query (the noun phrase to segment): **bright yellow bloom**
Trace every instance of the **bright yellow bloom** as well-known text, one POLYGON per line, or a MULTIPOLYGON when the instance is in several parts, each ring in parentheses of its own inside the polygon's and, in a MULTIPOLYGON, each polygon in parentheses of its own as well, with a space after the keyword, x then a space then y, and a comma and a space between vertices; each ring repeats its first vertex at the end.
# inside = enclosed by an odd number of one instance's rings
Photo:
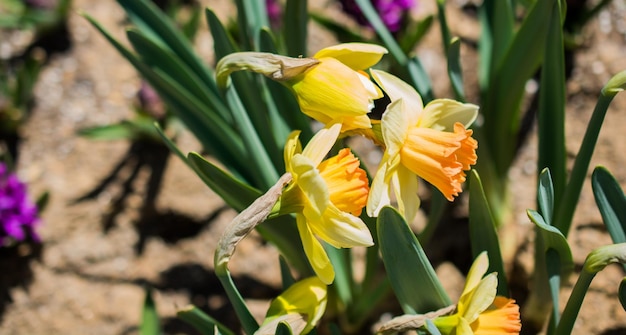
POLYGON ((272 301, 263 323, 259 329, 253 335, 270 335, 275 334, 276 328, 280 322, 284 322, 288 323, 292 330, 293 334, 308 334, 316 325, 324 314, 327 302, 327 286, 316 277, 311 277, 295 283, 279 296, 272 301))
POLYGON ((344 131, 371 127, 370 120, 367 115, 373 106, 373 101, 382 97, 382 93, 371 81, 368 75, 362 71, 376 64, 387 51, 385 48, 372 44, 356 43, 346 43, 322 49, 312 57, 320 62, 309 68, 303 73, 284 82, 294 91, 302 112, 323 124, 342 123, 344 131))
POLYGON ((292 174, 293 180, 285 189, 280 201, 280 214, 296 213, 297 226, 302 240, 305 252, 315 272, 325 284, 330 284, 334 279, 334 271, 325 250, 316 236, 337 248, 360 246, 370 246, 374 243, 368 228, 358 216, 366 203, 369 190, 366 172, 359 168, 359 160, 347 149, 343 149, 335 156, 322 161, 335 142, 340 132, 341 124, 335 124, 330 127, 322 129, 314 136, 303 150, 298 139, 299 132, 293 132, 288 138, 284 153, 286 171, 292 174))
POLYGON ((469 271, 464 289, 459 301, 455 314, 436 318, 434 323, 442 334, 469 335, 496 335, 519 334, 521 327, 519 307, 514 300, 496 295, 498 282, 496 272, 483 277, 488 268, 488 260, 487 255, 484 251, 477 258, 469 271))
POLYGON ((478 106, 445 99, 438 99, 431 102, 424 107, 420 96, 412 87, 396 77, 383 71, 372 70, 372 75, 375 80, 388 95, 391 101, 383 115, 380 125, 385 151, 377 173, 374 178, 367 206, 369 216, 376 216, 382 207, 390 204, 391 192, 393 191, 398 203, 399 210, 409 221, 413 220, 419 206, 419 199, 417 195, 418 182, 415 175, 419 176, 439 189, 446 198, 450 201, 462 191, 461 185, 466 179, 465 170, 469 170, 471 165, 476 163, 477 141, 471 137, 473 131, 465 129, 477 118, 478 106))

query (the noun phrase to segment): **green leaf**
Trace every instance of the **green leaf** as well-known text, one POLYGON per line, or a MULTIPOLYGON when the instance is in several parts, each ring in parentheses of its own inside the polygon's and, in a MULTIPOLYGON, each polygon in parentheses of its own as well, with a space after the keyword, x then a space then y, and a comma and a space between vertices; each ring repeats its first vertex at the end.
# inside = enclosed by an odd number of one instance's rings
POLYGON ((151 289, 146 287, 145 292, 145 298, 143 308, 141 325, 140 326, 140 335, 161 335, 161 329, 159 319, 154 301, 152 297, 151 289))
POLYGON ((292 276, 291 271, 284 257, 283 256, 279 256, 279 261, 281 273, 281 278, 283 291, 284 291, 288 288, 294 283, 296 282, 295 278, 292 276))
MULTIPOLYGON (((566 166, 565 129, 565 102, 566 98, 565 85, 565 71, 562 29, 559 5, 557 0, 551 10, 552 14, 549 18, 549 25, 544 50, 544 59, 541 71, 541 78, 539 94, 538 121, 538 172, 548 167, 553 176, 554 204, 560 203, 565 187, 567 176, 566 166)), ((544 212, 544 217, 551 221, 551 217, 546 217, 544 212)))
POLYGON ((460 101, 465 101, 465 97, 464 90, 462 73, 460 57, 460 40, 457 36, 451 40, 449 45, 447 49, 447 53, 448 75, 449 75, 452 87, 455 93, 456 99, 460 101))
POLYGON ((544 168, 539 177, 539 183, 537 192, 537 200, 540 212, 545 221, 549 224, 552 222, 554 202, 554 190, 551 176, 549 168, 544 168))
POLYGON ((189 41, 182 32, 177 29, 175 24, 150 1, 142 0, 117 0, 127 13, 133 22, 148 36, 158 38, 163 44, 168 46, 193 72, 198 75, 203 82, 217 95, 218 90, 213 77, 213 71, 209 69, 194 51, 189 41))
POLYGON ((408 28, 405 31, 404 30, 399 42, 404 53, 407 54, 411 53, 426 34, 429 30, 433 23, 434 19, 433 15, 428 15, 420 21, 416 22, 409 22, 408 28))
POLYGON ((626 311, 626 277, 622 279, 619 285, 618 294, 618 298, 623 309, 626 311))
POLYGON ((332 286, 336 292, 341 304, 346 307, 351 304, 353 299, 352 290, 355 285, 353 278, 351 253, 350 249, 344 248, 338 249, 324 242, 324 247, 334 269, 335 273, 335 279, 332 286))
POLYGON ((229 301, 233 308, 246 334, 253 334, 260 327, 247 307, 243 298, 234 283, 228 269, 225 269, 224 272, 216 271, 217 276, 225 290, 229 301))
POLYGON ((626 242, 626 197, 618 182, 605 167, 596 167, 593 172, 592 177, 592 186, 596 202, 608 231, 614 243, 621 243, 626 242))
POLYGON ((541 63, 554 3, 558 0, 545 0, 537 1, 524 20, 519 30, 511 42, 500 62, 496 63, 493 72, 493 78, 489 81, 489 86, 483 93, 481 97, 482 104, 481 108, 485 122, 481 131, 485 137, 483 150, 488 150, 496 165, 496 170, 500 175, 505 176, 512 161, 515 151, 517 131, 519 124, 519 111, 527 80, 532 77, 541 63))
POLYGON ((291 328, 288 323, 284 322, 279 322, 279 324, 277 326, 275 334, 278 335, 293 335, 291 328))
POLYGON ((569 231, 574 213, 587 172, 604 119, 609 106, 616 94, 622 90, 620 87, 626 77, 626 71, 619 73, 609 80, 602 91, 589 122, 579 150, 573 165, 570 177, 561 202, 558 206, 555 213, 554 225, 567 236, 569 231))
POLYGON ((116 49, 146 78, 172 110, 194 134, 207 150, 214 154, 224 165, 246 177, 246 169, 249 165, 244 155, 245 149, 240 137, 226 124, 218 118, 211 119, 207 117, 207 106, 199 102, 195 97, 191 96, 185 89, 162 73, 153 71, 113 37, 109 32, 90 16, 85 14, 85 18, 108 39, 116 49))
POLYGON ((312 20, 316 23, 320 25, 333 33, 338 41, 342 43, 351 42, 364 42, 366 41, 363 36, 356 31, 354 31, 347 27, 340 24, 335 20, 321 15, 317 13, 312 12, 308 14, 312 20))
POLYGON ((479 80, 481 88, 489 87, 489 81, 494 74, 494 68, 501 60, 510 44, 513 37, 514 21, 514 6, 511 0, 484 0, 479 9, 479 16, 482 31, 480 35, 479 43, 480 49, 479 80))
POLYGON ((498 237, 493 217, 486 197, 482 186, 482 182, 477 171, 474 168, 470 173, 469 225, 470 239, 472 250, 473 260, 482 252, 486 251, 489 258, 489 268, 488 273, 497 272, 498 278, 498 294, 504 296, 509 296, 508 289, 508 284, 501 254, 498 237))
POLYGON ((210 115, 212 119, 216 118, 220 118, 228 124, 232 124, 232 117, 220 96, 209 89, 207 85, 203 83, 196 73, 184 63, 174 54, 170 51, 157 44, 136 30, 131 29, 127 31, 127 37, 140 56, 143 62, 155 71, 161 72, 165 74, 204 105, 207 106, 206 110, 206 114, 210 115))
POLYGON ((284 26, 282 30, 284 35, 284 38, 288 56, 294 57, 307 56, 307 27, 308 23, 307 0, 287 0, 283 17, 283 22, 284 26))
POLYGON ((431 264, 414 234, 409 227, 404 218, 394 209, 390 207, 384 207, 379 214, 377 223, 379 246, 391 285, 404 312, 408 314, 422 314, 451 305, 451 301, 441 285, 431 264))
POLYGON ((206 314, 201 310, 195 306, 189 305, 177 311, 177 316, 182 320, 190 325, 195 329, 202 335, 215 335, 215 328, 217 328, 221 334, 228 335, 235 335, 236 333, 232 331, 212 317, 206 314))
POLYGON ((79 135, 88 138, 92 140, 119 140, 123 139, 127 140, 131 140, 135 138, 137 134, 137 130, 131 122, 126 121, 122 121, 121 123, 103 126, 80 129, 78 132, 79 135))
POLYGON ((566 238, 557 228, 546 223, 541 214, 536 211, 528 209, 527 213, 532 222, 539 228, 539 232, 544 242, 544 253, 551 249, 555 250, 558 254, 561 263, 562 273, 567 274, 572 270, 574 265, 571 251, 566 238))
POLYGON ((266 6, 265 1, 249 0, 235 0, 237 8, 239 28, 242 35, 242 38, 247 50, 257 50, 258 44, 259 33, 262 28, 269 26, 266 6))
POLYGON ((257 198, 261 195, 261 192, 236 179, 215 165, 206 160, 197 153, 191 152, 187 157, 189 164, 202 180, 230 206, 239 212, 246 208, 257 198))

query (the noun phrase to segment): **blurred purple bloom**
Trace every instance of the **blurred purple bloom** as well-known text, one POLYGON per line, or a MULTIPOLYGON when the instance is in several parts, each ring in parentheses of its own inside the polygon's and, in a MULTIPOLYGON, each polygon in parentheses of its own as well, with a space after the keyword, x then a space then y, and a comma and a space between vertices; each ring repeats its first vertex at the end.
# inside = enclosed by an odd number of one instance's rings
MULTIPOLYGON (((401 29, 403 20, 408 11, 415 6, 415 0, 370 0, 373 6, 390 32, 395 33, 401 29)), ((353 17, 360 25, 370 27, 369 23, 354 0, 340 0, 344 12, 353 17)))
POLYGON ((280 5, 278 0, 266 0, 266 8, 270 23, 273 27, 277 27, 280 26, 281 18, 281 5, 280 5))
POLYGON ((28 198, 26 185, 20 181, 14 173, 10 173, 6 165, 0 162, 0 246, 4 246, 7 236, 17 241, 22 241, 30 237, 36 241, 39 241, 39 237, 35 231, 35 227, 39 222, 37 207, 28 198))

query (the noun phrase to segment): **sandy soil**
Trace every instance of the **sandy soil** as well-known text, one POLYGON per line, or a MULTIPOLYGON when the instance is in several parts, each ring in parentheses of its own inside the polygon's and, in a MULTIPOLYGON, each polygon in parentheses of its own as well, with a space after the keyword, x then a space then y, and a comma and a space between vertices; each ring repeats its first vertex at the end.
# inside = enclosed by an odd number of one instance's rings
MULTIPOLYGON (((166 333, 193 333, 174 317, 177 308, 193 303, 228 323, 234 322, 234 316, 212 269, 213 250, 220 234, 235 214, 188 169, 178 159, 160 155, 158 150, 146 143, 94 142, 75 135, 78 129, 115 122, 130 117, 140 81, 135 71, 81 16, 72 13, 69 22, 71 48, 52 57, 36 87, 36 107, 24 130, 20 148, 19 174, 30 186, 33 194, 51 192, 50 204, 42 216, 42 249, 22 250, 17 264, 6 265, 19 276, 7 288, 7 296, 0 301, 1 334, 136 334, 146 285, 152 286, 166 333), (162 172, 164 177, 153 207, 145 211, 150 176, 162 172), (98 187, 109 176, 113 176, 111 183, 98 187), (150 152, 137 161, 137 152, 150 152), (92 192, 93 198, 79 200, 92 192)), ((575 156, 601 87, 612 75, 626 68, 625 0, 615 0, 612 5, 588 26, 583 33, 583 45, 574 57, 575 68, 568 84, 567 131, 569 159, 575 156)), ((270 299, 277 294, 279 286, 277 252, 254 235, 246 239, 238 249, 231 270, 243 294, 249 301, 258 318, 262 318, 270 299)), ((526 208, 534 208, 534 176, 536 157, 536 139, 533 132, 510 174, 515 202, 514 222, 510 223, 518 232, 516 259, 518 282, 528 281, 532 271, 532 227, 525 214, 526 208)), ((616 295, 619 282, 625 275, 620 267, 610 266, 596 277, 588 294, 575 329, 574 334, 626 334, 626 313, 618 303, 616 295)), ((618 95, 607 115, 591 166, 605 165, 626 189, 626 142, 624 136, 626 121, 626 95, 618 95)), ((581 265, 590 250, 610 242, 595 204, 590 184, 586 182, 569 239, 577 266, 581 265)), ((74 8, 92 15, 117 36, 123 37, 124 14, 114 1, 75 0, 74 8)), ((444 96, 448 82, 438 59, 441 52, 435 28, 418 51, 435 80, 436 93, 444 96)), ((453 21, 452 31, 468 38, 476 35, 476 24, 458 8, 459 1, 450 1, 449 11, 459 19, 453 21)), ((451 262, 444 262, 438 269, 449 289, 458 294, 463 275, 451 262)), ((206 29, 197 38, 197 50, 211 63, 211 39, 206 29)), ((328 34, 313 25, 310 48, 316 49, 330 43, 328 34)), ((206 1, 224 19, 234 12, 233 5, 228 0, 206 1)), ((199 150, 199 146, 189 135, 183 134, 178 142, 185 151, 199 150)), ((562 291, 563 299, 567 297, 576 278, 575 273, 562 291)), ((431 4, 423 4, 418 15, 434 10, 431 4)), ((472 62, 472 51, 464 47, 467 62, 472 62)), ((322 9, 324 3, 311 1, 313 7, 322 9)), ((471 64, 464 64, 466 69, 476 68, 471 64)), ((476 92, 475 87, 468 87, 468 92, 476 92)))

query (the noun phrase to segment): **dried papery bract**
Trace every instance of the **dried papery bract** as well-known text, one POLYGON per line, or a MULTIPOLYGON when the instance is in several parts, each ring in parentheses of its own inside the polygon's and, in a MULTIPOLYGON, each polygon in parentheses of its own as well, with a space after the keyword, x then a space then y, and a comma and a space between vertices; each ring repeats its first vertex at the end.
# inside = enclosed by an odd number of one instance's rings
POLYGON ((232 223, 223 234, 219 241, 215 254, 215 269, 223 272, 227 270, 227 264, 233 254, 238 243, 259 224, 265 220, 280 197, 284 186, 288 184, 292 179, 291 173, 286 173, 280 178, 276 184, 233 219, 232 223))
POLYGON ((268 53, 256 52, 240 52, 230 54, 222 58, 218 63, 216 67, 216 76, 218 86, 223 88, 228 86, 228 79, 230 74, 237 71, 247 70, 265 75, 271 79, 279 81, 288 80, 303 73, 310 68, 318 64, 319 60, 311 58, 295 58, 268 53))
POLYGON ((424 314, 416 314, 418 315, 407 314, 394 318, 384 324, 378 329, 377 333, 385 335, 388 334, 394 334, 400 332, 404 332, 417 329, 425 326, 427 320, 432 320, 438 317, 452 314, 456 310, 456 305, 451 305, 435 311, 424 314))

